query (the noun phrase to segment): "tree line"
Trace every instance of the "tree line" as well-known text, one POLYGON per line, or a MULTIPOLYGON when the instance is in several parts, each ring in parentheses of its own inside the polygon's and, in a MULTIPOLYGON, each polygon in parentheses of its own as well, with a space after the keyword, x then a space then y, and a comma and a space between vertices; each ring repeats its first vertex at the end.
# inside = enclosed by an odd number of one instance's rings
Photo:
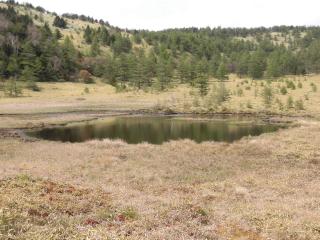
MULTIPOLYGON (((98 28, 88 26, 83 29, 83 38, 85 43, 90 45, 90 51, 86 53, 78 51, 69 37, 64 37, 57 28, 54 32, 47 22, 41 27, 34 25, 33 20, 30 16, 18 14, 14 9, 15 1, 10 1, 7 8, 0 8, 0 71, 2 82, 14 79, 21 82, 28 82, 27 86, 36 89, 35 83, 39 81, 76 81, 79 72, 85 70, 91 75, 103 78, 108 82, 120 88, 131 86, 139 89, 154 86, 161 90, 165 89, 175 84, 184 83, 198 88, 202 96, 207 93, 209 78, 214 77, 220 80, 226 80, 231 72, 241 77, 249 77, 255 79, 266 78, 275 78, 290 74, 296 75, 301 74, 316 73, 320 72, 320 27, 306 27, 280 26, 269 28, 201 28, 170 29, 163 31, 120 31, 101 22, 98 28), (103 47, 109 49, 108 53, 100 49, 103 47)), ((53 25, 59 28, 68 28, 68 21, 63 18, 82 19, 79 15, 66 14, 62 17, 56 16, 53 25)))

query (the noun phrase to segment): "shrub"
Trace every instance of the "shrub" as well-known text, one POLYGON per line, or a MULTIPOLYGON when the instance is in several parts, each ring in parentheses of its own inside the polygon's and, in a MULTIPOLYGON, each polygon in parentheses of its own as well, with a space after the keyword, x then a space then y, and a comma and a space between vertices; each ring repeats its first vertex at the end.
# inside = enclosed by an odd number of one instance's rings
POLYGON ((218 87, 214 87, 213 91, 212 92, 211 96, 213 99, 213 100, 216 105, 220 105, 224 102, 228 100, 230 98, 230 94, 228 90, 226 88, 224 83, 222 82, 220 83, 219 83, 218 87))
POLYGON ((14 78, 10 78, 5 84, 5 94, 10 97, 17 97, 21 95, 22 95, 22 88, 18 82, 14 78))
POLYGON ((294 102, 292 97, 290 95, 287 100, 287 106, 286 104, 287 109, 290 109, 294 107, 294 102))
POLYGON ((310 84, 313 92, 317 92, 317 86, 313 83, 310 84))
POLYGON ((27 81, 25 87, 26 88, 33 91, 39 92, 41 90, 37 84, 36 82, 32 81, 27 81))
POLYGON ((237 96, 242 97, 243 95, 243 91, 240 87, 237 91, 237 96))
POLYGON ((279 98, 276 99, 276 103, 278 106, 279 110, 281 110, 281 112, 284 108, 283 104, 279 98))
POLYGON ((89 88, 87 87, 84 88, 84 93, 87 94, 91 93, 90 92, 89 88))
POLYGON ((287 93, 287 88, 284 86, 282 86, 280 90, 280 91, 282 95, 286 95, 288 92, 287 93))
POLYGON ((294 105, 296 110, 304 110, 304 105, 302 99, 298 99, 300 100, 295 101, 294 105))
POLYGON ((301 82, 299 80, 298 86, 297 84, 298 88, 302 88, 303 86, 301 82))
POLYGON ((286 81, 287 87, 288 88, 289 88, 293 90, 297 89, 296 88, 296 87, 293 81, 287 81, 289 80, 286 81))
POLYGON ((271 104, 273 99, 273 91, 271 85, 266 85, 263 89, 262 96, 264 103, 267 107, 270 107, 271 104))

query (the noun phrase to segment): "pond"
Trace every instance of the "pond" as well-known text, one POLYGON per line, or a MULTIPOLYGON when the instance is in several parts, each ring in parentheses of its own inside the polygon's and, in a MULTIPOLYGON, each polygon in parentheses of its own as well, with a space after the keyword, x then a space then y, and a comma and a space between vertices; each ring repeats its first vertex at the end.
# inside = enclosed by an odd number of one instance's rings
POLYGON ((204 118, 180 117, 138 116, 122 116, 120 117, 112 117, 100 120, 88 121, 84 123, 72 124, 64 126, 44 129, 37 131, 29 132, 28 135, 34 137, 53 141, 72 142, 83 142, 94 139, 120 139, 130 144, 136 144, 146 142, 153 144, 161 144, 170 140, 189 139, 193 140, 198 143, 206 141, 217 141, 232 142, 246 136, 257 136, 264 133, 273 132, 284 127, 284 125, 268 123, 258 119, 238 118, 204 118))

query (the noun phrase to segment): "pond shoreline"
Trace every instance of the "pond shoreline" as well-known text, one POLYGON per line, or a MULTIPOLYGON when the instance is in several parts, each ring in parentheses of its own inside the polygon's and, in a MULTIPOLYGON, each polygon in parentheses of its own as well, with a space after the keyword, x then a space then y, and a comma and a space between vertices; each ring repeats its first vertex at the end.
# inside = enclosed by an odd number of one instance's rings
POLYGON ((308 116, 303 116, 305 117, 291 115, 277 114, 265 112, 227 112, 205 113, 172 112, 171 113, 158 111, 153 111, 146 109, 142 109, 140 110, 125 111, 119 110, 85 110, 77 111, 55 112, 47 112, 24 114, 0 114, 0 117, 36 117, 40 116, 47 117, 64 117, 73 114, 82 115, 79 119, 67 120, 56 123, 49 123, 45 121, 36 124, 28 123, 23 127, 11 128, 0 128, 0 139, 9 138, 17 138, 23 141, 33 142, 34 141, 41 141, 41 139, 28 136, 26 131, 35 131, 48 128, 62 127, 71 124, 80 124, 85 122, 89 122, 110 117, 129 116, 168 117, 170 116, 175 117, 190 117, 195 118, 199 117, 203 118, 208 117, 208 118, 219 117, 240 117, 257 118, 266 123, 277 124, 287 124, 294 127, 296 120, 303 118, 311 119, 314 117, 308 116), (84 116, 84 120, 80 118, 84 116))

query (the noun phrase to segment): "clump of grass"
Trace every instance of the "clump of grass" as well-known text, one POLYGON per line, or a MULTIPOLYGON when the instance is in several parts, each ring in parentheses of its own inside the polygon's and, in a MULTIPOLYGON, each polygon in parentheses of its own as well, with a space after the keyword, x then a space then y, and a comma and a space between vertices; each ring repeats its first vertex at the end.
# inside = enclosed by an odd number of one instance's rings
POLYGON ((304 110, 304 104, 302 99, 298 99, 300 100, 296 100, 294 104, 296 110, 304 110))
POLYGON ((286 95, 288 92, 286 87, 284 86, 282 86, 280 90, 280 92, 282 95, 286 95))
POLYGON ((278 97, 275 101, 275 102, 277 105, 280 111, 284 110, 284 106, 282 102, 278 97))
POLYGON ((287 104, 286 105, 287 109, 290 109, 294 107, 294 102, 292 96, 289 96, 287 100, 287 104))
POLYGON ((246 105, 248 109, 252 109, 253 107, 250 101, 248 100, 246 105))
POLYGON ((90 92, 89 88, 87 87, 84 88, 84 93, 87 94, 91 93, 90 92))
POLYGON ((136 211, 133 207, 126 207, 126 208, 122 210, 120 215, 118 216, 122 216, 127 220, 133 220, 137 218, 138 217, 138 213, 136 211))
POLYGON ((257 87, 255 87, 254 92, 254 96, 255 98, 258 97, 259 91, 257 87))
POLYGON ((116 213, 108 208, 106 209, 102 209, 97 212, 97 216, 100 221, 113 221, 115 219, 116 215, 116 213))
POLYGON ((20 218, 21 220, 22 218, 22 216, 17 215, 13 212, 9 211, 6 209, 0 209, 0 238, 1 240, 3 236, 6 237, 2 239, 15 239, 15 237, 21 230, 21 229, 18 223, 20 218))
POLYGON ((288 81, 286 81, 287 87, 288 88, 294 90, 296 89, 296 87, 293 81, 286 80, 288 81))
POLYGON ((18 97, 22 95, 22 88, 21 83, 19 83, 16 79, 12 78, 11 78, 5 82, 4 89, 6 96, 13 97, 18 97))
POLYGON ((195 212, 197 215, 205 217, 209 215, 208 214, 203 208, 198 207, 195 211, 195 212))
POLYGON ((242 97, 243 96, 243 92, 242 88, 239 88, 237 91, 237 95, 238 97, 242 97))
POLYGON ((313 83, 310 84, 310 85, 313 92, 317 92, 317 86, 313 83))
POLYGON ((244 105, 241 101, 239 104, 239 108, 241 111, 244 107, 244 105))

